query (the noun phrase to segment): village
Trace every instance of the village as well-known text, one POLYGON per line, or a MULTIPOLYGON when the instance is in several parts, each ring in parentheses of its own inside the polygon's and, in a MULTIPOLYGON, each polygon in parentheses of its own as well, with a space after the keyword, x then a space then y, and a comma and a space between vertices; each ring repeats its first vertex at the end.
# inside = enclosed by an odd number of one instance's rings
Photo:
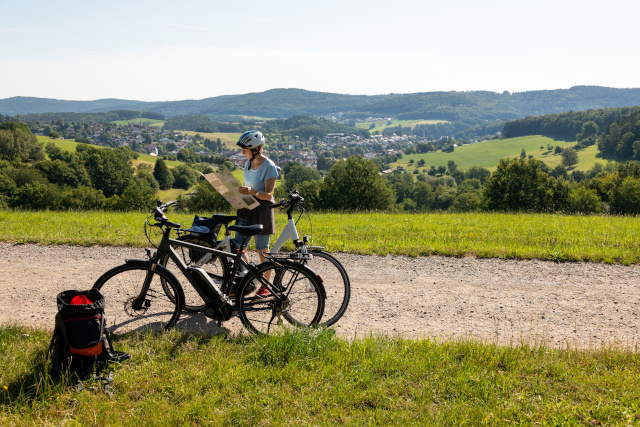
MULTIPOLYGON (((51 136, 61 139, 73 139, 78 142, 110 147, 129 146, 134 151, 149 154, 153 156, 177 156, 180 151, 185 148, 191 149, 197 154, 205 156, 220 156, 228 158, 237 166, 241 166, 246 159, 238 150, 229 148, 219 142, 214 150, 207 148, 212 146, 208 140, 198 134, 164 129, 149 123, 119 125, 114 123, 95 124, 83 123, 47 122, 40 121, 35 124, 34 132, 35 136, 51 136)), ((278 167, 283 167, 288 161, 294 161, 314 169, 318 169, 318 159, 320 155, 333 159, 349 156, 339 154, 346 149, 350 149, 349 154, 359 154, 370 160, 376 157, 396 154, 403 155, 403 149, 414 144, 428 142, 422 138, 406 135, 370 135, 368 139, 357 135, 342 133, 329 133, 321 138, 312 138, 306 141, 296 136, 284 139, 279 135, 273 135, 275 141, 267 145, 267 151, 278 167)), ((266 135, 269 142, 270 135, 266 135)))

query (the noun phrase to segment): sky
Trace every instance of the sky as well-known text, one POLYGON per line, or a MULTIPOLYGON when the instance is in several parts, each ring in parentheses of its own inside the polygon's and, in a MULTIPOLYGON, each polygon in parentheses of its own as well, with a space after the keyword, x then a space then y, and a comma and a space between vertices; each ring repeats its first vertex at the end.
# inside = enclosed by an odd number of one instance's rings
POLYGON ((115 98, 146 101, 170 101, 259 92, 276 88, 293 88, 345 94, 376 94, 484 90, 499 92, 560 89, 578 85, 594 85, 623 88, 640 87, 640 37, 636 22, 640 13, 640 0, 579 1, 567 0, 446 0, 291 1, 287 0, 126 1, 0 0, 0 53, 0 99, 16 96, 27 96, 72 100, 115 98))

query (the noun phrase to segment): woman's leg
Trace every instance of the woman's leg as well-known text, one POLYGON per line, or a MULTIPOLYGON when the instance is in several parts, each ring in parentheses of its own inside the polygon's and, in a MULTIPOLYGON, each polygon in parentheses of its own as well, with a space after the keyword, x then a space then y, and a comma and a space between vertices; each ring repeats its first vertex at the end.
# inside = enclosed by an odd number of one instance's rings
MULTIPOLYGON (((265 254, 269 254, 269 247, 270 235, 257 235, 254 236, 256 248, 258 252, 261 264, 266 260, 265 254)), ((268 294, 268 291, 263 287, 258 291, 258 295, 261 296, 268 294)), ((271 270, 268 270, 265 274, 265 279, 270 281, 271 275, 271 270)))

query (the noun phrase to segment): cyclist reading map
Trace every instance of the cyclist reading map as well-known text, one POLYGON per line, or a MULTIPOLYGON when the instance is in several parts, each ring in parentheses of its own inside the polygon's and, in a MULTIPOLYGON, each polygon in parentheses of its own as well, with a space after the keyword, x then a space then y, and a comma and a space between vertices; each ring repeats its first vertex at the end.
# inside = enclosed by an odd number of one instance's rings
MULTIPOLYGON (((269 208, 274 202, 273 193, 278 175, 277 169, 274 162, 264 155, 263 150, 265 139, 261 131, 253 130, 242 134, 236 144, 242 148, 242 153, 247 159, 244 166, 243 180, 245 184, 237 189, 241 194, 252 195, 261 205, 251 210, 247 209, 239 209, 237 213, 238 218, 237 225, 246 225, 263 224, 263 231, 255 236, 255 245, 260 258, 260 262, 265 262, 264 254, 269 252, 270 235, 275 233, 275 222, 273 210, 269 208)), ((242 236, 235 235, 236 247, 240 247, 242 236)))

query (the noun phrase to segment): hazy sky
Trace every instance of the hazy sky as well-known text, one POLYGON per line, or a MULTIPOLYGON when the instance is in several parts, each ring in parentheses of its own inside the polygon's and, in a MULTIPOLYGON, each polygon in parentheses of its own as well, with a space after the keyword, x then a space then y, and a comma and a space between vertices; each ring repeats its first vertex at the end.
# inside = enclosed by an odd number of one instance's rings
POLYGON ((640 9, 640 0, 576 1, 469 0, 313 1, 264 0, 148 1, 19 1, 0 0, 0 53, 0 97, 29 96, 76 100, 116 98, 150 101, 200 99, 214 96, 258 92, 274 88, 294 88, 348 94, 378 94, 462 90, 518 91, 565 88, 577 85, 597 85, 615 87, 640 87, 640 38, 637 26, 640 9))

